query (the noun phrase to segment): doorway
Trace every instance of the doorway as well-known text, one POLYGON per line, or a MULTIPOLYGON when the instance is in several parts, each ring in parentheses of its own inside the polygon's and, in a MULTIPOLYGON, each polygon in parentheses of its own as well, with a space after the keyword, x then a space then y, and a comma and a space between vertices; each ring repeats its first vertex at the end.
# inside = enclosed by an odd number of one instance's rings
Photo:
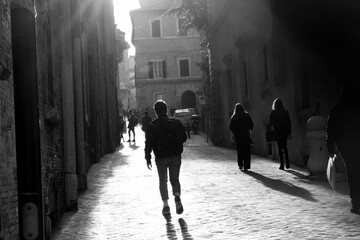
POLYGON ((182 94, 181 99, 181 104, 182 108, 196 108, 196 96, 194 92, 190 91, 186 91, 182 94))

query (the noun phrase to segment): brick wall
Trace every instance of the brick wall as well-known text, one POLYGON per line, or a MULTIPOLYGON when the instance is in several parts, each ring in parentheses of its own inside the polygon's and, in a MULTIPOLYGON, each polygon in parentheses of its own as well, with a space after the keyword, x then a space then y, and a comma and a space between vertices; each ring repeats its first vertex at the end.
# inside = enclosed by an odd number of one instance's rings
POLYGON ((61 63, 60 40, 60 7, 58 1, 52 1, 47 5, 42 1, 37 1, 36 4, 37 15, 36 22, 37 48, 39 96, 40 137, 41 147, 42 177, 43 201, 45 211, 44 214, 46 234, 48 235, 59 225, 61 217, 65 211, 65 180, 63 138, 64 134, 62 120, 62 112, 63 108, 62 103, 61 63))
MULTIPOLYGON (((14 106, 13 89, 13 80, 11 76, 8 80, 0 79, 0 190, 0 240, 11 239, 17 239, 18 235, 18 214, 17 201, 18 201, 16 175, 17 176, 15 144, 14 106)), ((0 6, 0 64, 12 72, 11 34, 10 17, 9 1, 1 1, 0 6)))

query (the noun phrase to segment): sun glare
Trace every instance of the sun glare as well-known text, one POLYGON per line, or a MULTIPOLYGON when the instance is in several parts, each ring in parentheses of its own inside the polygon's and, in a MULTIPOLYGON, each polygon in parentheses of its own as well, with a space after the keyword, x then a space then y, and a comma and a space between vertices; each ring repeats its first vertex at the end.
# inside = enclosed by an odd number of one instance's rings
POLYGON ((126 41, 128 42, 131 47, 129 50, 129 55, 134 55, 135 51, 134 47, 131 42, 132 26, 130 17, 129 12, 134 9, 136 9, 140 7, 138 0, 113 0, 114 8, 114 13, 115 23, 117 26, 117 28, 126 33, 125 36, 126 41))

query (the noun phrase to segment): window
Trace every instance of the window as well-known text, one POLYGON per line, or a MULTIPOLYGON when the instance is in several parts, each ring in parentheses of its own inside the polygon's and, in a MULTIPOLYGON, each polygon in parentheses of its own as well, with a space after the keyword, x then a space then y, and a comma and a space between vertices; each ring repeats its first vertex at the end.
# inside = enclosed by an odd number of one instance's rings
POLYGON ((180 77, 189 77, 190 75, 190 71, 189 60, 187 59, 181 59, 183 60, 179 60, 179 65, 180 77))
POLYGON ((163 94, 155 94, 155 102, 159 100, 163 100, 163 94))
POLYGON ((187 30, 184 29, 183 26, 186 20, 183 18, 179 18, 178 21, 178 32, 179 36, 188 36, 188 34, 187 30))
POLYGON ((153 61, 149 62, 149 78, 152 79, 166 78, 166 72, 165 61, 160 60, 158 61, 153 61))
POLYGON ((152 37, 156 38, 157 37, 161 37, 161 31, 160 24, 160 20, 153 20, 151 23, 151 25, 152 37))

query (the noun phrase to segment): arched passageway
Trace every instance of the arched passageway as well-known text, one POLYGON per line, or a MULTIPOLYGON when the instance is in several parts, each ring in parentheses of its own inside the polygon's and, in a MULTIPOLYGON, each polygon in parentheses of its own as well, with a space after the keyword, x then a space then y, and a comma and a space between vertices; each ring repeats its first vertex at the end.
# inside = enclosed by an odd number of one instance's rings
POLYGON ((181 99, 181 104, 182 108, 196 108, 196 96, 194 92, 190 91, 186 91, 182 94, 181 99))

